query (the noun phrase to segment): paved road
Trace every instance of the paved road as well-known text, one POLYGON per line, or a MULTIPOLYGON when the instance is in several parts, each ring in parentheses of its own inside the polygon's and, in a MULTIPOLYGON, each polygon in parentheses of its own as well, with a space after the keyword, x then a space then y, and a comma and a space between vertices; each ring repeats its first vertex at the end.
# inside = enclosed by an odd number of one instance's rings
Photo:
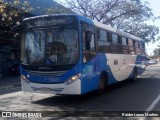
POLYGON ((0 98, 0 111, 54 111, 92 111, 126 111, 130 112, 135 111, 147 111, 145 110, 154 111, 160 111, 160 104, 159 100, 160 90, 160 65, 158 64, 159 65, 155 65, 149 66, 147 67, 145 72, 140 76, 138 77, 137 81, 133 83, 129 82, 123 82, 109 87, 104 95, 100 96, 94 96, 92 93, 84 95, 78 96, 65 96, 41 94, 35 94, 25 93, 21 92, 21 91, 8 94, 1 95, 0 98))
MULTIPOLYGON (((10 94, 11 93, 18 92, 22 90, 21 86, 8 86, 10 87, 6 87, 2 89, 0 89, 0 95, 10 94)), ((1 97, 0 96, 0 98, 1 98, 1 97)))
POLYGON ((21 88, 20 75, 15 75, 17 76, 10 76, 2 78, 0 78, 0 95, 11 93, 19 91, 21 91, 21 88))

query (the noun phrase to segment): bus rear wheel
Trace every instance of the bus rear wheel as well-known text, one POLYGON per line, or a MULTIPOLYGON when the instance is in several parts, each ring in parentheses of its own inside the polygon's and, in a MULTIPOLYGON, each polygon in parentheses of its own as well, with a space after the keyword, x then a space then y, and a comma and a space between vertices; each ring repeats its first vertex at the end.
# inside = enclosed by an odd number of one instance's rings
POLYGON ((96 90, 96 94, 99 95, 105 94, 104 93, 106 89, 106 82, 107 78, 105 74, 103 74, 100 76, 98 89, 96 90))
POLYGON ((137 78, 137 68, 134 68, 133 73, 133 75, 131 79, 134 83, 135 82, 137 78))

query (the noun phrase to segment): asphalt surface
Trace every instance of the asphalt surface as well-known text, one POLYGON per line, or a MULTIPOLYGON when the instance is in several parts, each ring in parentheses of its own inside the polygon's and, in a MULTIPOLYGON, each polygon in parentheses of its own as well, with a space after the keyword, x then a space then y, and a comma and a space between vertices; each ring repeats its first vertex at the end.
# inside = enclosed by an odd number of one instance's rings
POLYGON ((17 92, 22 90, 20 78, 20 75, 13 75, 15 76, 11 76, 0 78, 0 95, 9 94, 10 93, 17 92))

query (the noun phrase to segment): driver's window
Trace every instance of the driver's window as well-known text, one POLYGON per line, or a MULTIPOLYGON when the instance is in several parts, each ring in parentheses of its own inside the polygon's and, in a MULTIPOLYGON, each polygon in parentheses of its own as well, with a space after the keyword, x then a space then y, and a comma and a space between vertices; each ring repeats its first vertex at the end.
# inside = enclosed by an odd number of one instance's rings
POLYGON ((95 37, 93 33, 91 35, 89 39, 87 36, 87 32, 83 32, 83 51, 87 51, 85 50, 90 51, 95 51, 95 37))
POLYGON ((83 51, 87 50, 86 43, 86 38, 85 40, 86 36, 85 38, 86 35, 84 31, 82 33, 83 45, 83 51))
POLYGON ((95 38, 94 34, 92 34, 91 39, 90 46, 90 50, 95 51, 95 38))
POLYGON ((95 38, 94 34, 90 32, 91 33, 83 31, 82 33, 83 37, 83 62, 85 63, 92 59, 95 55, 95 49, 96 51, 95 46, 95 38))

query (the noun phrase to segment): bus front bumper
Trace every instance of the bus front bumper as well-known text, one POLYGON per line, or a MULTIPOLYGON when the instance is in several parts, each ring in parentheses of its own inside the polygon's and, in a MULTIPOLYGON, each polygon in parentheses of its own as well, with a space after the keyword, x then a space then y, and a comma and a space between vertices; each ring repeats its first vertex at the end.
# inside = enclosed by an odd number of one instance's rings
POLYGON ((39 83, 27 82, 25 80, 21 79, 22 89, 22 91, 26 92, 37 93, 42 93, 57 94, 68 94, 77 95, 81 94, 81 81, 82 80, 78 79, 74 82, 68 85, 63 83, 57 84, 43 84, 39 83))

